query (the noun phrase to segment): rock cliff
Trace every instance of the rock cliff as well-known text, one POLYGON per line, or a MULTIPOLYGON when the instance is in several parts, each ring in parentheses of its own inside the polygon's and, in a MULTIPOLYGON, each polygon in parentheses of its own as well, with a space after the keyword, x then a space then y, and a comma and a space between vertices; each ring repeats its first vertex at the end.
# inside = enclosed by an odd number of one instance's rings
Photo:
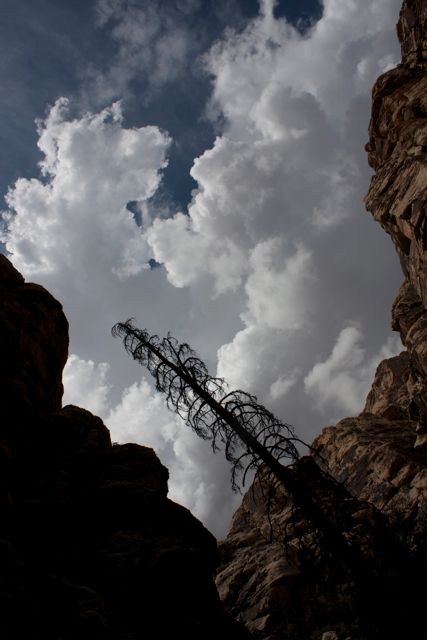
MULTIPOLYGON (((363 518, 363 505, 379 514, 385 526, 401 545, 396 555, 396 567, 406 552, 422 566, 427 556, 427 241, 427 4, 424 0, 405 0, 396 30, 402 46, 402 63, 379 78, 373 89, 372 116, 367 147, 369 163, 375 172, 366 199, 366 207, 391 238, 401 261, 404 280, 392 309, 392 328, 400 333, 405 350, 399 355, 382 362, 378 368, 362 414, 326 428, 312 445, 313 458, 347 490, 361 506, 352 519, 363 518)), ((255 638, 265 640, 294 639, 353 640, 370 637, 380 639, 422 637, 422 611, 415 603, 418 593, 424 593, 424 580, 412 568, 396 588, 410 604, 403 614, 394 608, 386 593, 383 612, 374 611, 378 598, 374 592, 372 610, 356 596, 354 581, 349 577, 328 574, 320 560, 307 567, 295 561, 283 546, 284 531, 290 522, 294 528, 291 498, 283 491, 278 491, 268 510, 257 480, 244 498, 233 519, 229 535, 221 546, 222 564, 216 579, 220 594, 227 609, 251 630, 255 638), (375 613, 380 624, 387 616, 387 636, 368 621, 375 613)), ((373 562, 381 553, 381 545, 367 549, 373 562)), ((308 525, 303 518, 298 524, 303 531, 308 525)))
POLYGON ((41 286, 27 283, 4 256, 0 255, 0 391, 2 411, 0 436, 0 638, 7 640, 26 638, 30 640, 131 640, 135 638, 245 638, 247 633, 224 614, 212 577, 218 558, 216 540, 189 511, 167 498, 168 473, 152 449, 134 444, 112 445, 108 431, 101 419, 78 407, 72 406, 61 407, 62 386, 61 375, 68 351, 68 325, 60 304, 41 286))

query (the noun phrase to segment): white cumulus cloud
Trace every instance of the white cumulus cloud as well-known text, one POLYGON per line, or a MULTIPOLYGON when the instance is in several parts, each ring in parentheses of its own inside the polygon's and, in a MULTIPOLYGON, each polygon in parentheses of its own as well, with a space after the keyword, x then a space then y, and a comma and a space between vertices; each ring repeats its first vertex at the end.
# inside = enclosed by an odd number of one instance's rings
POLYGON ((148 200, 155 192, 160 181, 160 172, 166 165, 166 152, 170 143, 169 137, 155 126, 130 129, 123 128, 121 109, 118 103, 95 114, 89 113, 78 119, 68 119, 67 114, 68 101, 61 97, 50 110, 46 120, 38 122, 39 140, 38 145, 44 157, 40 163, 41 179, 18 179, 7 195, 6 200, 10 210, 8 228, 5 239, 7 250, 12 254, 15 265, 28 276, 39 277, 45 274, 54 274, 55 280, 59 271, 65 277, 86 279, 91 272, 93 280, 113 276, 124 277, 138 273, 144 268, 150 256, 143 234, 125 205, 131 200, 148 200))
POLYGON ((107 379, 110 367, 109 363, 96 363, 91 360, 86 361, 74 354, 70 354, 63 372, 63 381, 64 389, 63 404, 73 404, 83 406, 96 415, 103 417, 107 415, 110 402, 109 398, 109 394, 111 387, 107 379))
POLYGON ((340 412, 347 412, 351 414, 357 414, 362 410, 365 399, 373 380, 373 375, 378 364, 384 359, 393 356, 402 347, 398 337, 389 338, 377 353, 369 357, 362 345, 363 336, 359 328, 350 325, 341 331, 331 352, 325 361, 318 362, 306 376, 304 382, 306 391, 321 406, 333 407, 340 412))

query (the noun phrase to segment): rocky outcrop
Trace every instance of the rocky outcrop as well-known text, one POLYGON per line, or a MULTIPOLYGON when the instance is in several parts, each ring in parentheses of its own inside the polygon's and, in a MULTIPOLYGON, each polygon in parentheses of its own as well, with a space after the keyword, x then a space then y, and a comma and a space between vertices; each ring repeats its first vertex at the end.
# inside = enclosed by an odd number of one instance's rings
MULTIPOLYGON (((427 410, 427 236, 427 101, 426 97, 427 79, 427 3, 423 0, 408 0, 403 3, 397 30, 402 46, 402 64, 380 77, 373 88, 373 107, 367 148, 369 161, 375 172, 365 201, 367 208, 390 236, 400 257, 405 279, 393 306, 392 327, 399 332, 407 352, 391 365, 405 367, 404 382, 400 376, 401 392, 406 388, 406 400, 401 396, 400 406, 405 406, 406 415, 413 419, 417 433, 416 446, 421 448, 426 442, 427 410)), ((377 414, 383 410, 378 403, 381 372, 379 369, 365 410, 377 414)), ((382 364, 382 371, 390 365, 382 364)), ((400 383, 396 378, 395 390, 400 383)))
POLYGON ((365 200, 367 208, 391 237, 399 255, 405 276, 417 293, 424 309, 427 301, 426 275, 427 225, 425 211, 427 192, 427 29, 427 6, 424 0, 407 0, 403 5, 397 30, 402 42, 402 64, 378 78, 373 90, 372 116, 369 128, 368 160, 375 173, 365 200))
POLYGON ((62 306, 40 285, 25 283, 23 278, 14 268, 4 255, 0 255, 0 320, 1 332, 0 345, 1 353, 0 376, 1 409, 12 416, 28 414, 46 415, 61 408, 62 392, 62 370, 66 361, 68 352, 68 323, 62 310, 62 306))
POLYGON ((344 419, 335 426, 326 428, 315 442, 319 453, 325 457, 329 471, 333 473, 334 477, 351 489, 352 494, 372 504, 387 516, 389 522, 399 533, 410 547, 427 553, 425 534, 427 527, 427 450, 418 451, 414 447, 417 435, 412 421, 377 417, 369 414, 363 414, 359 417, 344 419))
MULTIPOLYGON (((401 597, 413 603, 424 590, 424 578, 414 569, 404 577, 405 556, 425 567, 427 547, 427 201, 427 2, 423 0, 405 0, 397 29, 402 48, 402 64, 380 77, 373 88, 372 118, 369 129, 368 159, 375 172, 366 199, 367 209, 390 236, 400 259, 405 280, 392 307, 392 328, 400 333, 406 351, 379 364, 363 413, 325 429, 312 445, 313 459, 345 489, 358 506, 351 514, 353 533, 344 533, 350 541, 360 522, 368 533, 361 557, 374 565, 381 552, 381 538, 386 530, 398 543, 393 552, 397 571, 403 571, 400 583, 401 597)), ((356 592, 356 582, 351 577, 332 570, 321 559, 303 564, 307 548, 295 549, 308 530, 308 522, 301 517, 295 522, 291 498, 283 491, 278 491, 268 506, 256 480, 234 517, 229 535, 221 546, 222 564, 216 579, 220 594, 229 611, 246 624, 256 638, 263 640, 296 639, 346 639, 422 637, 422 602, 397 613, 386 587, 370 593, 371 605, 356 592), (388 626, 386 631, 369 623, 371 615, 388 626), (383 608, 379 614, 374 610, 382 597, 383 608)), ((338 513, 345 508, 345 498, 336 504, 338 513)), ((294 468, 297 476, 304 460, 294 468)))
POLYGON ((402 58, 402 62, 406 65, 420 64, 427 59, 427 5, 425 0, 406 0, 403 4, 397 29, 397 33, 401 44, 402 58))
POLYGON ((344 575, 327 573, 323 565, 307 557, 306 550, 301 554, 299 534, 307 532, 307 522, 299 516, 296 521, 292 502, 286 493, 279 488, 268 506, 259 483, 255 482, 244 497, 232 520, 230 531, 225 540, 220 544, 221 564, 216 580, 220 597, 226 608, 236 619, 245 624, 255 639, 276 640, 290 640, 323 639, 323 634, 333 631, 338 634, 335 638, 347 638, 351 629, 351 639, 363 637, 361 630, 362 623, 357 608, 357 599, 352 585, 344 575), (305 567, 298 561, 305 557, 307 562, 305 567), (285 547, 285 534, 289 545, 285 547))
POLYGON ((2 415, 0 432, 0 636, 6 640, 29 638, 33 640, 130 640, 138 638, 246 638, 247 632, 227 617, 221 606, 212 576, 218 561, 216 540, 189 511, 167 498, 168 473, 152 449, 134 444, 112 445, 108 431, 101 419, 78 407, 72 406, 61 407, 61 372, 67 357, 68 326, 60 304, 41 286, 26 283, 4 256, 0 256, 1 397, 2 415))

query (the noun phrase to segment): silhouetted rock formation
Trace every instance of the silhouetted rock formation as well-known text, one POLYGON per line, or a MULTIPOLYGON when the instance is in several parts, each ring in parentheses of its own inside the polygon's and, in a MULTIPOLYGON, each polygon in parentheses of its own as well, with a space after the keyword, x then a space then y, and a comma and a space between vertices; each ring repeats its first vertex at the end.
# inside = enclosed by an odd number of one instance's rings
POLYGON ((245 638, 248 634, 224 615, 212 577, 218 561, 216 540, 189 511, 167 498, 168 473, 152 449, 134 444, 112 445, 109 432, 101 420, 85 410, 74 406, 61 407, 62 386, 61 375, 68 349, 68 325, 60 304, 41 286, 26 283, 4 256, 0 256, 0 344, 1 360, 0 389, 2 412, 0 435, 0 636, 3 640, 85 640, 129 640, 143 638, 245 638))
POLYGON ((62 383, 62 370, 66 361, 68 352, 68 323, 63 313, 61 305, 40 285, 25 283, 23 278, 16 270, 4 255, 0 255, 0 306, 1 392, 2 411, 10 412, 11 417, 24 415, 26 410, 30 414, 45 415, 60 409, 63 390, 62 383))
MULTIPOLYGON (((415 557, 422 565, 427 556, 427 252, 427 4, 424 0, 407 0, 403 4, 397 31, 402 45, 402 64, 380 77, 373 88, 372 118, 369 129, 370 138, 367 147, 369 162, 375 171, 366 200, 366 207, 391 237, 399 255, 405 279, 393 306, 392 327, 399 332, 406 351, 380 363, 364 410, 360 416, 343 420, 335 426, 326 428, 312 445, 318 450, 317 460, 358 499, 373 505, 380 510, 391 531, 398 535, 403 555, 396 558, 396 567, 405 563, 404 557, 415 557)), ((401 620, 391 604, 387 610, 387 594, 373 594, 372 608, 382 598, 388 629, 386 637, 369 625, 369 606, 354 593, 354 584, 343 576, 328 574, 321 562, 307 567, 293 562, 292 553, 286 555, 282 541, 287 526, 298 557, 298 539, 308 526, 302 518, 295 523, 290 499, 280 491, 268 509, 256 481, 234 516, 229 535, 221 545, 222 565, 217 577, 219 591, 226 608, 247 626, 258 640, 349 639, 419 637, 413 633, 422 621, 422 605, 414 605, 410 618, 401 620)), ((408 573, 400 588, 403 600, 424 589, 423 583, 417 585, 416 576, 408 573)), ((356 521, 369 522, 369 507, 366 514, 361 508, 355 515, 356 521)), ((373 562, 380 551, 367 548, 373 562)))

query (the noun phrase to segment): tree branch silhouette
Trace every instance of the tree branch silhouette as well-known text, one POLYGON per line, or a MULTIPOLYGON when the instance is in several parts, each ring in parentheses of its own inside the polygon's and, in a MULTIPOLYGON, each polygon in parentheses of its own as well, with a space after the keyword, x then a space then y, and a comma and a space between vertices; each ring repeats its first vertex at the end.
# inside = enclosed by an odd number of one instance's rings
MULTIPOLYGON (((117 324, 112 329, 113 336, 122 338, 126 351, 152 374, 158 391, 166 394, 167 406, 178 414, 194 431, 198 436, 211 442, 214 452, 223 447, 226 457, 232 466, 232 485, 235 490, 239 485, 239 476, 243 484, 249 470, 268 469, 262 476, 280 484, 292 498, 312 526, 320 540, 321 546, 330 553, 343 552, 346 556, 352 551, 343 534, 343 511, 339 516, 334 508, 325 508, 324 501, 317 500, 312 489, 292 467, 300 458, 297 446, 301 442, 290 425, 282 422, 257 401, 256 397, 241 390, 229 391, 224 380, 210 375, 205 364, 187 343, 181 344, 169 334, 164 338, 149 334, 147 330, 137 328, 131 319, 117 324)), ((317 480, 329 488, 331 493, 344 492, 349 504, 351 496, 312 461, 317 480)))
POLYGON ((122 337, 127 352, 154 376, 157 391, 165 393, 168 408, 174 411, 202 438, 210 441, 215 452, 223 446, 227 460, 232 464, 232 487, 237 489, 240 472, 244 477, 251 468, 256 469, 263 463, 271 466, 283 459, 293 462, 300 458, 296 445, 299 441, 291 426, 278 420, 274 415, 258 402, 255 396, 240 390, 228 392, 224 379, 210 376, 204 363, 187 343, 180 344, 170 334, 162 339, 155 335, 150 336, 146 330, 137 329, 130 320, 113 326, 112 335, 122 337))

